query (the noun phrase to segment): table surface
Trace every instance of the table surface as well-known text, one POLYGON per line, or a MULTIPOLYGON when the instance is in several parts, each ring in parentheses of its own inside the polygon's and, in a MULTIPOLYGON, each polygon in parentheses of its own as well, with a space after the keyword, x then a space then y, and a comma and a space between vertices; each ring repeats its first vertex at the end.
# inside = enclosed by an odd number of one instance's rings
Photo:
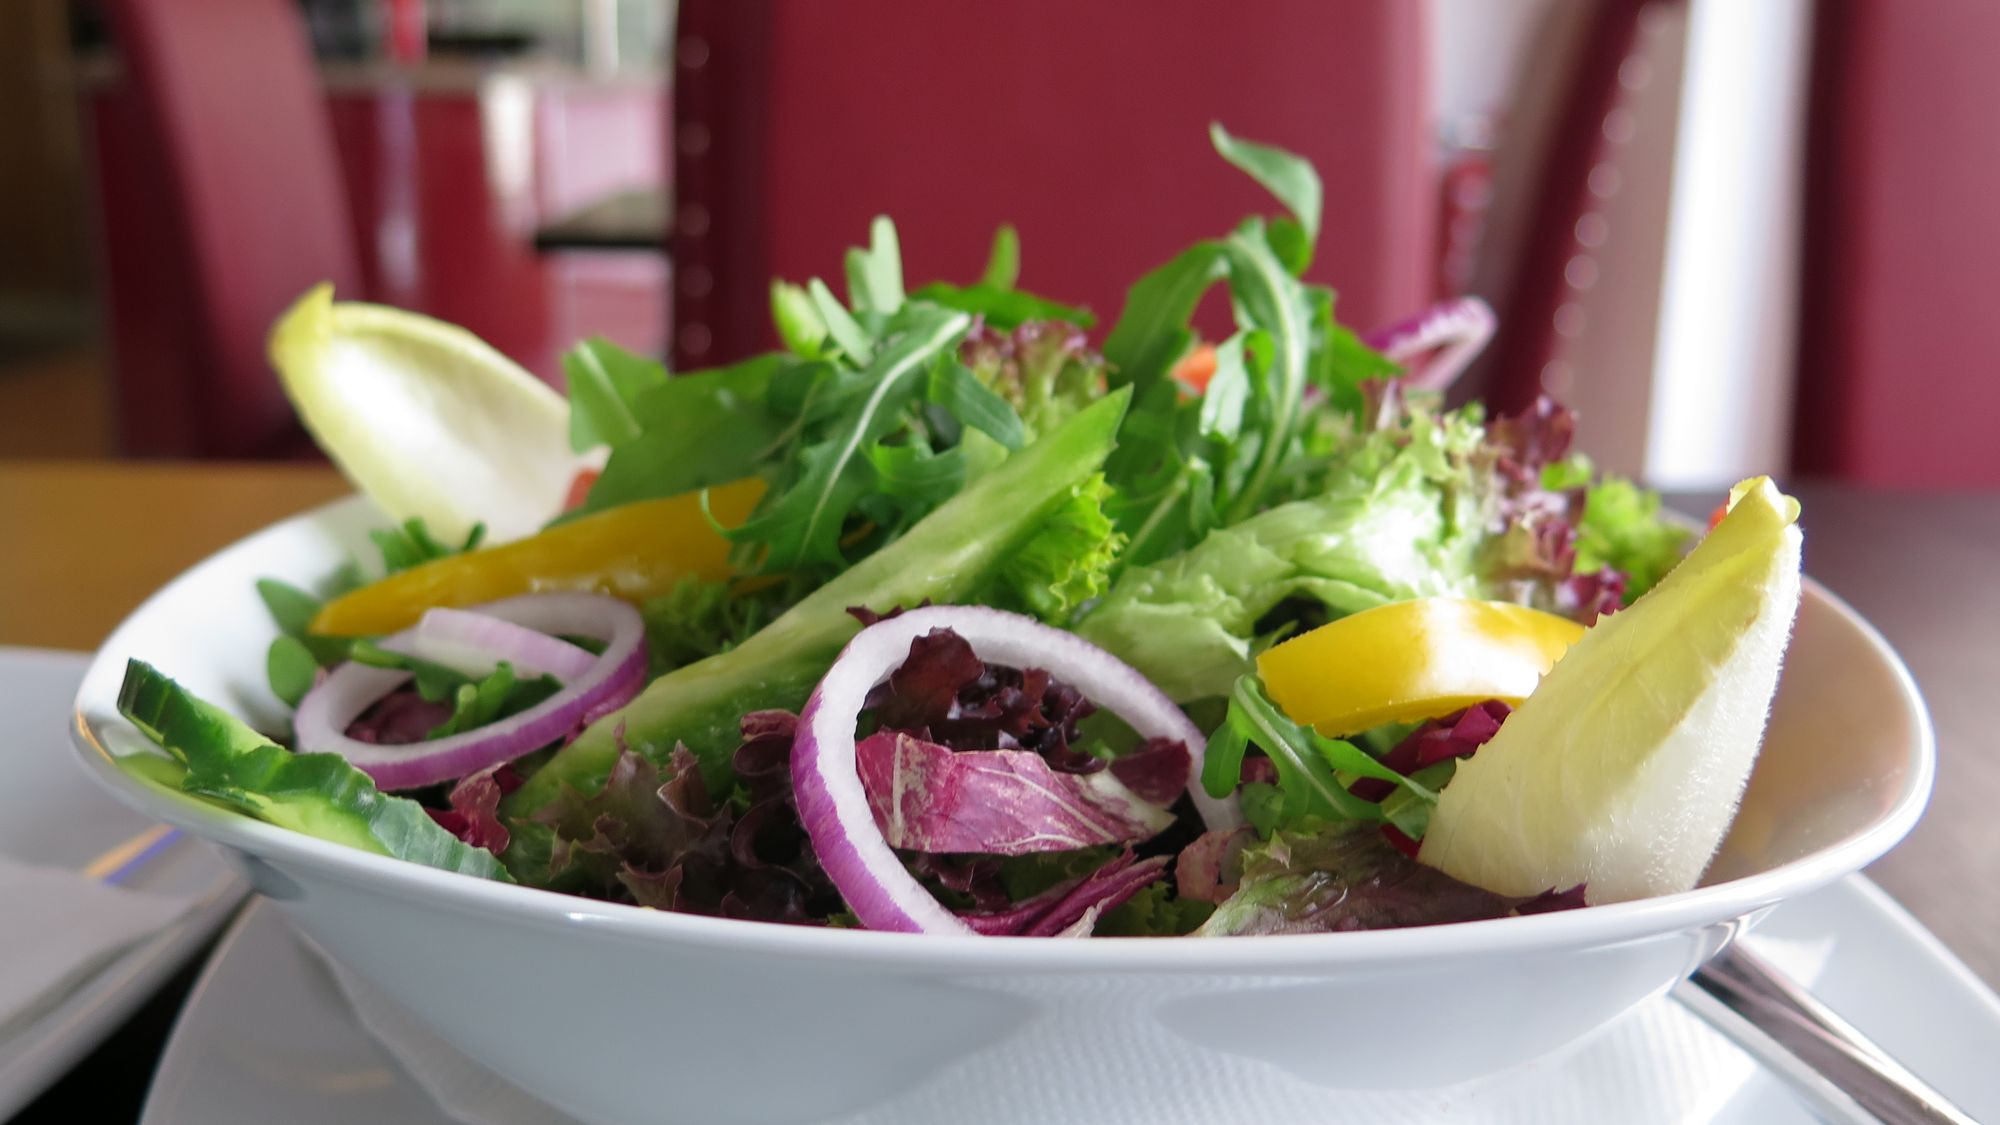
MULTIPOLYGON (((1940 749, 1937 785, 1929 812, 1905 843, 1868 872, 1989 983, 2000 987, 2000 894, 1994 890, 1995 858, 2000 852, 2000 745, 1996 745, 1987 693, 2000 683, 2000 648, 1992 639, 2000 602, 2000 494, 1896 493, 1827 484, 1795 488, 1806 509, 1806 569, 1878 626, 1909 664, 1932 710, 1940 749)), ((0 462, 0 644, 90 649, 145 596, 186 567, 243 534, 347 492, 345 481, 326 466, 153 463, 0 462)), ((1675 497, 1685 510, 1705 513, 1715 496, 1675 497)))

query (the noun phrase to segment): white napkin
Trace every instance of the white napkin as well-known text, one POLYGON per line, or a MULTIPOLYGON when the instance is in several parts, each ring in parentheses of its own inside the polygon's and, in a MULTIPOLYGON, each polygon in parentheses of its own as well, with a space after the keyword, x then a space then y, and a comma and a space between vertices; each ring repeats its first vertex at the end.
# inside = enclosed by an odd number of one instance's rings
MULTIPOLYGON (((1031 1033, 1018 1034, 1001 1048, 955 1065, 927 1084, 887 1104, 841 1119, 838 1125, 896 1125, 950 1121, 957 1125, 1029 1121, 1118 1125, 1159 1120, 1132 1103, 1127 1092, 1143 1088, 1148 1106, 1173 1105, 1177 1121, 1270 1125, 1316 1125, 1331 1120, 1379 1125, 1593 1125, 1613 1121, 1633 1125, 1695 1125, 1711 1121, 1744 1086, 1759 1064, 1670 999, 1651 1001, 1578 1046, 1492 1077, 1426 1091, 1335 1091, 1310 1084, 1263 1063, 1216 1056, 1203 1072, 1150 1065, 1161 1051, 1185 1049, 1157 1024, 1096 1038, 1098 1054, 1060 1063, 1089 1081, 1054 1081, 1031 1033)), ((328 959, 358 1018, 450 1118, 465 1125, 575 1125, 574 1121, 459 1053, 388 996, 328 959)), ((1832 954, 1832 938, 1805 943, 1753 936, 1755 950, 1804 984, 1815 982, 1832 954)))
POLYGON ((32 865, 0 855, 0 1039, 6 1038, 57 1004, 118 955, 179 919, 192 905, 193 899, 107 885, 70 870, 32 865))

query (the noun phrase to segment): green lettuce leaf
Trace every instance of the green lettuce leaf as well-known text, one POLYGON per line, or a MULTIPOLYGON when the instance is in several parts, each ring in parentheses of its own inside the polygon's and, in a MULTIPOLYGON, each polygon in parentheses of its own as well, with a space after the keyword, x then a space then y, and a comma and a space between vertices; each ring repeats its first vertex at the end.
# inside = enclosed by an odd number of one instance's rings
POLYGON ((691 576, 677 583, 668 594, 649 600, 642 607, 653 674, 659 675, 734 648, 778 616, 797 598, 792 584, 781 582, 748 591, 734 582, 703 579, 691 576))
POLYGON ((1002 563, 992 590, 980 598, 981 602, 1021 611, 1053 624, 1065 624, 1084 603, 1103 594, 1110 587, 1111 575, 1125 541, 1103 508, 1112 491, 1100 473, 1075 486, 1034 535, 1002 563))
POLYGON ((1629 581, 1623 596, 1627 604, 1651 588, 1680 560, 1690 536, 1687 530, 1663 518, 1659 495, 1618 477, 1606 476, 1588 490, 1576 542, 1576 572, 1583 573, 1607 566, 1627 574, 1629 581))
POLYGON ((1362 436, 1326 469, 1326 483, 1319 495, 1286 503, 1210 532, 1189 550, 1128 570, 1075 630, 1139 669, 1178 701, 1225 695, 1251 667, 1260 621, 1289 600, 1304 600, 1331 618, 1414 596, 1479 595, 1478 558, 1488 533, 1490 503, 1486 469, 1477 456, 1482 435, 1476 413, 1429 414, 1417 410, 1399 425, 1362 436))
MULTIPOLYGON (((380 793, 366 775, 335 753, 298 754, 275 744, 233 716, 197 698, 147 663, 130 660, 119 697, 119 711, 186 770, 177 780, 180 789, 276 825, 363 850, 457 872, 501 880, 510 878, 489 852, 466 845, 442 827, 417 802, 380 793)), ((131 771, 158 781, 171 775, 153 764, 122 761, 131 771)))
MULTIPOLYGON (((1029 440, 1063 422, 1101 397, 1105 381, 1104 360, 1090 349, 1081 330, 1064 324, 1036 321, 1004 332, 985 326, 969 335, 959 350, 963 368, 977 385, 985 388, 1018 418, 1022 440, 1029 440)), ((987 427, 987 433, 1004 442, 1006 435, 987 427)))

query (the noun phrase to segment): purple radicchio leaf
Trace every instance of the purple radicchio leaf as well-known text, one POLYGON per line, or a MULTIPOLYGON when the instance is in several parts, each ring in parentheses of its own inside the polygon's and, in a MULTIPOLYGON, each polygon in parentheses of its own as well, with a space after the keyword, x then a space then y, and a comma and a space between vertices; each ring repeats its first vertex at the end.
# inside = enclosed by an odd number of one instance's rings
POLYGON ((841 908, 841 898, 823 871, 798 816, 788 763, 798 718, 782 709, 747 713, 739 723, 742 740, 731 761, 742 791, 750 803, 737 819, 730 836, 730 886, 721 903, 721 913, 731 917, 799 923, 821 919, 841 908))
POLYGON ((391 692, 365 710, 346 730, 347 737, 370 744, 399 745, 420 742, 452 716, 453 706, 447 702, 425 700, 414 687, 403 687, 391 692))
POLYGON ((1520 414, 1497 419, 1487 427, 1487 446, 1493 461, 1503 530, 1491 552, 1492 576, 1528 603, 1587 624, 1621 607, 1629 577, 1610 567, 1578 573, 1576 545, 1590 491, 1582 481, 1569 488, 1549 488, 1544 485, 1544 470, 1562 460, 1572 444, 1576 423, 1575 414, 1545 395, 1520 414))
POLYGON ((1192 763, 1185 745, 1176 739, 1154 738, 1146 741, 1137 748, 1112 759, 1109 764, 1110 774, 1127 788, 1148 802, 1162 806, 1171 806, 1188 788, 1192 763))
POLYGON ((1196 933, 1209 936, 1333 932, 1440 924, 1504 917, 1527 909, 1559 909, 1582 902, 1581 888, 1560 894, 1516 898, 1499 895, 1459 881, 1404 855, 1370 824, 1347 822, 1307 832, 1283 831, 1243 852, 1241 884, 1196 933))
POLYGON ((797 718, 787 711, 759 711, 742 717, 742 740, 731 760, 747 803, 740 814, 708 796, 693 756, 677 747, 664 770, 623 746, 603 790, 587 799, 570 790, 533 818, 552 828, 551 881, 569 889, 659 909, 793 924, 817 924, 842 907, 839 895, 825 875, 798 820, 790 782, 789 759, 797 718))
POLYGON ((454 785, 448 796, 449 809, 426 809, 437 823, 471 846, 484 848, 498 856, 506 850, 510 842, 510 833, 498 816, 498 807, 502 798, 520 786, 521 780, 509 763, 500 763, 462 778, 454 785))
POLYGON ((692 754, 677 746, 664 771, 623 744, 601 791, 586 798, 567 788, 562 796, 535 814, 533 819, 554 829, 550 866, 551 880, 577 884, 599 896, 661 909, 704 914, 720 914, 728 863, 729 813, 709 798, 692 754))
POLYGON ((1211 830, 1198 837, 1180 852, 1175 861, 1176 890, 1180 898, 1222 903, 1235 892, 1241 877, 1241 859, 1243 850, 1257 839, 1254 828, 1243 826, 1211 830))
MULTIPOLYGON (((1441 762, 1470 756, 1497 733, 1501 723, 1513 709, 1503 701, 1489 700, 1446 717, 1426 721, 1381 758, 1384 765, 1406 776, 1441 762)), ((1382 801, 1396 788, 1390 781, 1374 778, 1362 778, 1349 789, 1353 794, 1367 800, 1382 801)))
POLYGON ((991 936, 1085 936, 1100 915, 1120 905, 1164 874, 1170 858, 1162 856, 1139 860, 1129 849, 1089 874, 1059 884, 1004 911, 962 913, 961 918, 977 932, 991 936))
POLYGON ((951 855, 932 853, 911 853, 905 857, 907 865, 917 878, 934 882, 939 888, 967 896, 973 911, 989 913, 1003 911, 1014 904, 1002 877, 1003 862, 999 857, 976 855, 951 855))
POLYGON ((1105 768, 1106 762, 1075 747, 1078 723, 1095 709, 1079 692, 1039 669, 1019 670, 982 662, 964 639, 950 629, 936 629, 912 640, 908 657, 867 701, 879 728, 910 731, 955 750, 1025 749, 1041 755, 1053 769, 1071 773, 1093 773, 1105 768))
POLYGON ((1107 771, 1091 774, 1060 773, 1035 753, 1017 750, 964 752, 900 731, 884 730, 857 743, 857 768, 878 826, 891 847, 922 852, 1020 855, 1140 841, 1158 833, 1174 822, 1170 811, 1139 796, 1107 771))

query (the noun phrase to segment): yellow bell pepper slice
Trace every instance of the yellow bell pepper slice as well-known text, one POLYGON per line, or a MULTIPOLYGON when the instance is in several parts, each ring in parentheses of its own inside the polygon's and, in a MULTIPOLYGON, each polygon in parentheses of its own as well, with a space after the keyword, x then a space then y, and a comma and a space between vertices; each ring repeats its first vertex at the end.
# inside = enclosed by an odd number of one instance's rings
POLYGON ((1258 670, 1270 698, 1291 718, 1335 738, 1384 724, 1440 717, 1492 698, 1518 705, 1585 629, 1567 618, 1509 603, 1434 596, 1389 604, 1344 617, 1270 648, 1258 658, 1258 670))
MULTIPOLYGON (((688 576, 719 581, 730 576, 730 542, 712 526, 703 511, 699 492, 635 502, 559 524, 526 538, 441 559, 405 570, 328 602, 311 623, 313 632, 336 635, 379 635, 413 625, 428 608, 468 606, 525 593, 565 590, 595 591, 636 603, 666 593, 688 576)), ((709 489, 709 510, 724 527, 740 526, 761 498, 766 485, 753 477, 709 489)))

